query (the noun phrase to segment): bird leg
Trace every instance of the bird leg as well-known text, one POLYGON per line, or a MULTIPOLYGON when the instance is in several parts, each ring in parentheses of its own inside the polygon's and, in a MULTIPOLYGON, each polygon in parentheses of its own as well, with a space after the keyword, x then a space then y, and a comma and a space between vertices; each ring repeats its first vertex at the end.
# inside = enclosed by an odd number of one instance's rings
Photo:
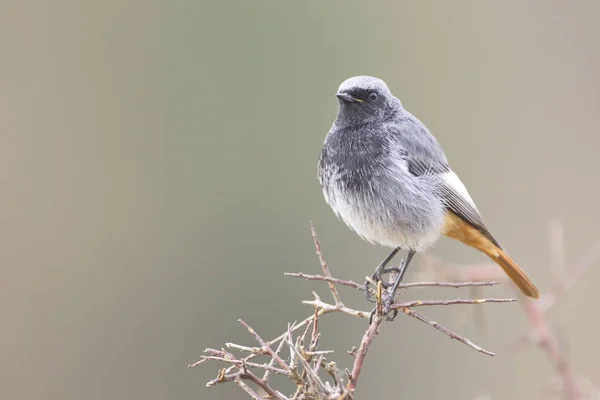
POLYGON ((392 286, 388 293, 383 305, 383 313, 388 321, 393 320, 396 316, 398 312, 397 310, 393 310, 392 315, 387 315, 389 314, 391 305, 393 304, 396 297, 396 293, 406 271, 408 266, 410 263, 416 252, 413 250, 409 250, 408 254, 401 265, 400 270, 394 281, 392 286))
MULTIPOLYGON (((398 287, 401 282, 409 264, 414 256, 416 252, 413 250, 409 250, 406 258, 402 262, 400 268, 395 268, 397 275, 391 287, 387 292, 387 294, 383 302, 383 315, 385 315, 386 320, 390 321, 394 320, 398 313, 398 310, 392 310, 390 309, 395 300, 398 287)), ((377 310, 377 307, 375 307, 372 312, 369 321, 372 322, 372 319, 377 310)))
MULTIPOLYGON (((383 287, 387 289, 390 285, 386 282, 382 281, 382 275, 393 272, 400 273, 400 269, 395 267, 391 268, 385 268, 389 263, 398 252, 401 248, 397 247, 379 264, 371 276, 371 279, 376 283, 381 281, 383 287)), ((368 301, 372 302, 376 302, 376 300, 371 294, 369 290, 369 281, 365 281, 364 286, 365 295, 368 301)))

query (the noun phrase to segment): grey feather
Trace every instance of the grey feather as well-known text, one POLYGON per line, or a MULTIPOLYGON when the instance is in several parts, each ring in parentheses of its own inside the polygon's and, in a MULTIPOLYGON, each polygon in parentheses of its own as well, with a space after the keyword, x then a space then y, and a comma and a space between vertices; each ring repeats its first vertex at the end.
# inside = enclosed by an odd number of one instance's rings
POLYGON ((485 225, 479 211, 468 202, 464 198, 461 194, 456 192, 455 188, 448 185, 442 185, 441 189, 446 203, 447 208, 459 217, 477 229, 487 237, 493 243, 499 248, 501 248, 500 244, 499 244, 489 231, 485 225))
MULTIPOLYGON (((406 111, 404 117, 400 118, 396 133, 406 150, 406 156, 410 172, 416 176, 431 174, 443 175, 452 172, 441 146, 421 121, 406 111)), ((447 208, 459 217, 480 231, 497 246, 501 247, 486 227, 480 213, 469 196, 468 198, 448 182, 442 179, 439 188, 447 208)))
POLYGON ((359 76, 347 80, 339 86, 340 110, 338 116, 326 137, 318 162, 318 177, 325 199, 339 218, 366 240, 388 246, 423 251, 434 243, 440 236, 446 212, 450 210, 491 237, 469 195, 446 178, 452 172, 442 148, 423 123, 403 108, 400 100, 393 96, 384 82, 374 77, 359 76))

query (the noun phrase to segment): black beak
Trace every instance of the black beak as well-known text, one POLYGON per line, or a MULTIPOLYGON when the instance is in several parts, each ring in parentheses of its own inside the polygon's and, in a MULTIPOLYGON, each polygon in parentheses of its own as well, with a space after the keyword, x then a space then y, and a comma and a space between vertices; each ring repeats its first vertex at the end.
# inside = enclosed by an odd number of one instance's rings
POLYGON ((359 102, 361 101, 353 97, 348 94, 344 93, 337 93, 336 96, 341 100, 348 103, 354 103, 359 102))

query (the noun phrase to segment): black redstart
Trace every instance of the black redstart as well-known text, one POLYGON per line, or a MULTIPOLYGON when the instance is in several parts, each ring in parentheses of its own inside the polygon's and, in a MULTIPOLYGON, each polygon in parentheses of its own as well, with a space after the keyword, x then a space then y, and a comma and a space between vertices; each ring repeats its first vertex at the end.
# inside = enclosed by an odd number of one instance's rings
POLYGON ((381 280, 381 274, 396 270, 398 274, 384 303, 386 316, 408 265, 416 252, 422 252, 432 245, 443 235, 456 239, 483 252, 499 265, 526 296, 539 298, 538 290, 528 277, 504 251, 486 227, 476 206, 457 174, 450 167, 444 152, 426 126, 404 108, 399 99, 393 96, 385 83, 376 77, 357 76, 348 79, 341 84, 336 95, 340 104, 339 113, 325 139, 318 163, 318 177, 326 201, 341 220, 365 240, 395 249, 377 268, 372 276, 375 281, 381 280), (399 269, 386 269, 387 264, 401 248, 409 251, 399 269))

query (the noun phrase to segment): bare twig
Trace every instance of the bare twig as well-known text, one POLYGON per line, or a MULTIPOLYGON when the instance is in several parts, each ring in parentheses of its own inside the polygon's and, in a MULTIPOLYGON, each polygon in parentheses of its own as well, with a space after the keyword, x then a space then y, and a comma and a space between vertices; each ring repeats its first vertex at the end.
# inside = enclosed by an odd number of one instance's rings
POLYGON ((525 301, 523 305, 524 310, 527 317, 530 322, 535 328, 535 334, 538 338, 534 343, 538 345, 546 354, 551 361, 559 375, 562 377, 564 390, 569 399, 573 400, 582 398, 582 393, 578 386, 574 375, 565 356, 560 350, 554 334, 548 323, 542 310, 533 301, 525 301))
MULTIPOLYGON (((567 267, 564 235, 561 222, 551 221, 549 225, 549 243, 551 258, 551 265, 554 278, 553 290, 543 293, 539 300, 535 301, 526 299, 520 303, 527 319, 532 327, 532 331, 515 341, 513 347, 515 349, 521 349, 529 345, 534 345, 541 349, 547 356, 561 381, 561 390, 568 400, 578 400, 584 397, 584 392, 579 384, 581 380, 576 377, 564 353, 560 348, 557 338, 547 318, 547 314, 563 297, 566 292, 571 289, 586 271, 600 259, 600 240, 594 243, 569 267, 567 267)), ((435 267, 438 272, 436 276, 445 279, 453 276, 458 279, 484 280, 497 279, 499 270, 496 266, 490 266, 486 269, 481 268, 477 271, 473 268, 457 268, 435 260, 435 267)))
POLYGON ((409 307, 430 306, 462 305, 472 305, 488 303, 501 303, 518 302, 518 299, 490 298, 485 298, 481 299, 464 299, 442 300, 418 300, 392 304, 391 309, 400 309, 409 307))
POLYGON ((287 365, 270 347, 255 331, 255 330, 248 325, 243 320, 239 319, 238 322, 244 326, 261 346, 263 350, 267 352, 284 370, 288 371, 290 369, 287 365))
POLYGON ((407 315, 417 319, 433 327, 451 338, 456 340, 474 349, 479 352, 492 356, 496 356, 496 354, 484 349, 477 345, 467 338, 457 334, 446 328, 437 322, 432 320, 417 312, 407 307, 401 309, 407 315))
MULTIPOLYGON (((314 317, 314 315, 310 315, 312 316, 307 317, 299 323, 295 324, 293 328, 292 329, 292 333, 293 333, 304 327, 305 327, 313 321, 314 317)), ((267 342, 270 345, 272 345, 279 342, 284 339, 287 335, 287 332, 285 332, 271 340, 267 342)), ((324 310, 319 310, 315 312, 320 316, 326 313, 324 310)))
POLYGON ((553 290, 544 294, 538 302, 527 301, 522 303, 525 314, 533 327, 533 331, 517 341, 520 348, 527 344, 534 344, 544 351, 562 381, 562 389, 569 400, 576 400, 584 397, 582 390, 565 355, 561 350, 555 335, 546 317, 547 312, 556 305, 567 291, 571 289, 586 271, 600 259, 600 241, 592 244, 574 264, 571 268, 566 268, 564 242, 564 236, 562 226, 559 222, 554 221, 549 224, 549 240, 552 251, 552 263, 554 271, 555 281, 553 290))
MULTIPOLYGON (((316 253, 319 259, 322 268, 325 275, 328 279, 332 279, 332 277, 327 264, 324 258, 318 238, 312 221, 310 221, 310 226, 312 235, 316 250, 316 253)), ((342 305, 342 303, 337 289, 332 281, 329 281, 329 286, 336 305, 342 305)))
POLYGON ((313 275, 305 274, 301 272, 297 273, 289 273, 287 272, 283 274, 291 277, 295 277, 302 278, 308 280, 315 280, 328 282, 345 286, 351 287, 358 290, 364 291, 364 285, 356 283, 357 282, 346 280, 340 279, 319 275, 313 275))
MULTIPOLYGON (((401 284, 400 287, 403 288, 422 286, 460 287, 465 287, 472 286, 476 287, 481 286, 492 286, 498 284, 498 282, 474 281, 462 282, 418 282, 401 284)), ((300 273, 296 275, 293 273, 289 273, 290 276, 296 277, 314 277, 314 280, 328 281, 331 279, 332 282, 342 285, 352 287, 359 290, 364 290, 363 286, 351 281, 342 280, 342 279, 329 278, 325 276, 311 275, 300 273)), ((311 315, 295 325, 293 329, 294 332, 304 327, 313 320, 313 316, 311 315)), ((270 346, 284 339, 287 333, 284 333, 267 342, 270 346)), ((334 307, 330 306, 327 310, 319 309, 318 316, 331 312, 341 310, 334 307)), ((354 316, 362 318, 367 318, 369 313, 365 312, 355 311, 354 316)), ((306 301, 303 303, 315 305, 310 301, 306 301)), ((318 298, 314 292, 312 293, 318 298)))
POLYGON ((595 243, 591 245, 577 261, 572 269, 570 276, 566 280, 563 292, 571 289, 575 284, 588 269, 597 263, 600 256, 600 241, 596 241, 595 243))
MULTIPOLYGON (((465 282, 417 282, 401 283, 398 289, 418 287, 443 287, 456 288, 469 287, 492 286, 496 285, 500 282, 492 281, 488 282, 478 281, 469 281, 465 282)), ((364 284, 359 284, 353 281, 340 279, 319 275, 310 275, 299 272, 297 273, 283 273, 287 276, 301 278, 308 280, 323 281, 330 282, 336 284, 353 288, 364 292, 364 284)))
POLYGON ((269 395, 271 399, 278 400, 286 400, 287 398, 283 396, 272 388, 267 381, 265 381, 259 378, 253 373, 247 369, 245 363, 242 369, 242 374, 240 375, 240 379, 244 379, 253 382, 260 387, 269 395))
POLYGON ((364 361, 370 346, 375 337, 379 332, 379 328, 385 318, 380 313, 376 313, 369 327, 363 336, 359 347, 356 352, 352 370, 347 388, 350 392, 354 392, 359 377, 362 370, 364 361))
POLYGON ((314 320, 312 325, 313 327, 311 335, 311 342, 309 348, 310 351, 315 351, 316 348, 320 339, 320 335, 318 332, 319 312, 319 308, 315 306, 314 320))
MULTIPOLYGON (((219 383, 234 382, 252 398, 256 400, 266 395, 272 400, 288 400, 286 396, 273 388, 269 383, 269 379, 273 373, 287 377, 295 383, 296 389, 290 400, 311 399, 309 400, 352 399, 370 347, 378 333, 386 317, 382 314, 383 285, 379 281, 375 293, 377 301, 376 311, 362 338, 358 348, 354 348, 350 353, 353 357, 352 372, 346 370, 345 376, 334 361, 327 361, 326 357, 332 354, 332 350, 319 350, 318 345, 320 341, 319 320, 325 314, 336 312, 367 320, 372 312, 353 309, 345 306, 335 285, 346 286, 358 290, 364 290, 363 286, 352 281, 333 278, 323 254, 313 225, 311 223, 311 232, 323 275, 308 275, 301 272, 286 275, 307 279, 327 282, 333 298, 333 304, 325 303, 317 293, 313 292, 314 299, 302 302, 314 307, 314 313, 298 323, 289 324, 286 332, 267 342, 256 331, 243 321, 239 319, 240 324, 245 327, 259 345, 254 347, 231 343, 226 343, 227 348, 247 355, 240 359, 223 349, 206 349, 203 357, 189 368, 208 361, 228 363, 229 367, 220 369, 216 378, 207 383, 207 387, 219 383), (258 356, 269 356, 269 362, 261 363, 250 361, 258 356), (331 380, 325 382, 318 374, 322 370, 326 371, 331 380), (289 363, 285 361, 281 354, 284 349, 289 349, 289 363), (265 371, 261 378, 249 368, 265 371), (261 390, 259 395, 253 388, 254 384, 261 390), (272 349, 277 344, 276 351, 272 349)), ((413 310, 412 307, 457 305, 462 304, 473 305, 491 302, 501 303, 517 301, 514 299, 483 298, 479 299, 419 300, 394 303, 391 308, 402 310, 405 314, 424 322, 450 337, 459 341, 484 354, 495 355, 490 352, 413 310)), ((402 284, 399 288, 424 287, 432 286, 441 287, 475 287, 496 285, 496 282, 480 282, 472 280, 467 282, 415 282, 402 284)))
POLYGON ((240 379, 238 379, 234 382, 243 390, 250 395, 250 397, 254 399, 255 400, 262 400, 260 396, 255 392, 247 385, 240 379))
MULTIPOLYGON (((263 368, 266 370, 264 375, 262 379, 267 382, 271 371, 278 373, 279 373, 277 368, 273 368, 276 361, 275 358, 271 358, 267 368, 263 368)), ((284 341, 281 341, 278 346, 275 352, 275 354, 279 355, 284 345, 284 341)), ((289 372, 287 371, 283 371, 287 373, 289 372)))
POLYGON ((263 369, 267 372, 273 372, 277 374, 286 375, 290 374, 286 370, 274 367, 268 364, 261 364, 248 361, 241 360, 235 359, 230 359, 225 357, 211 356, 204 356, 200 361, 196 363, 191 365, 192 368, 203 362, 211 360, 214 361, 219 361, 229 363, 239 367, 242 367, 244 363, 248 366, 263 369))
POLYGON ((247 352, 252 354, 261 355, 265 354, 265 350, 261 348, 257 347, 249 347, 240 345, 233 343, 225 343, 225 344, 228 348, 244 352, 247 352))
POLYGON ((260 399, 260 397, 250 388, 241 381, 243 380, 251 381, 265 391, 273 400, 286 400, 287 398, 274 390, 269 384, 267 380, 260 379, 246 367, 250 366, 265 369, 269 369, 287 376, 288 371, 276 369, 265 364, 249 363, 246 359, 238 360, 231 354, 226 352, 213 349, 206 349, 205 352, 214 355, 205 356, 199 361, 189 366, 191 368, 205 361, 221 361, 234 364, 239 370, 235 373, 229 374, 226 368, 220 370, 216 378, 210 381, 205 385, 208 387, 213 386, 218 383, 229 382, 233 381, 252 397, 260 399))
POLYGON ((445 287, 454 288, 471 287, 492 286, 496 285, 500 282, 494 281, 467 281, 465 282, 412 282, 401 284, 400 283, 399 288, 425 287, 445 287))
POLYGON ((289 346, 291 354, 294 354, 303 366, 303 370, 307 376, 309 384, 313 388, 316 386, 321 393, 326 393, 327 391, 325 385, 319 377, 314 371, 314 369, 309 363, 296 346, 295 346, 291 336, 291 332, 289 332, 289 336, 286 340, 289 346))
POLYGON ((357 310, 347 307, 343 305, 333 305, 323 302, 318 294, 313 291, 314 300, 308 301, 303 301, 304 304, 311 305, 319 309, 318 315, 320 316, 328 313, 335 312, 340 312, 360 318, 369 318, 371 312, 357 310))

